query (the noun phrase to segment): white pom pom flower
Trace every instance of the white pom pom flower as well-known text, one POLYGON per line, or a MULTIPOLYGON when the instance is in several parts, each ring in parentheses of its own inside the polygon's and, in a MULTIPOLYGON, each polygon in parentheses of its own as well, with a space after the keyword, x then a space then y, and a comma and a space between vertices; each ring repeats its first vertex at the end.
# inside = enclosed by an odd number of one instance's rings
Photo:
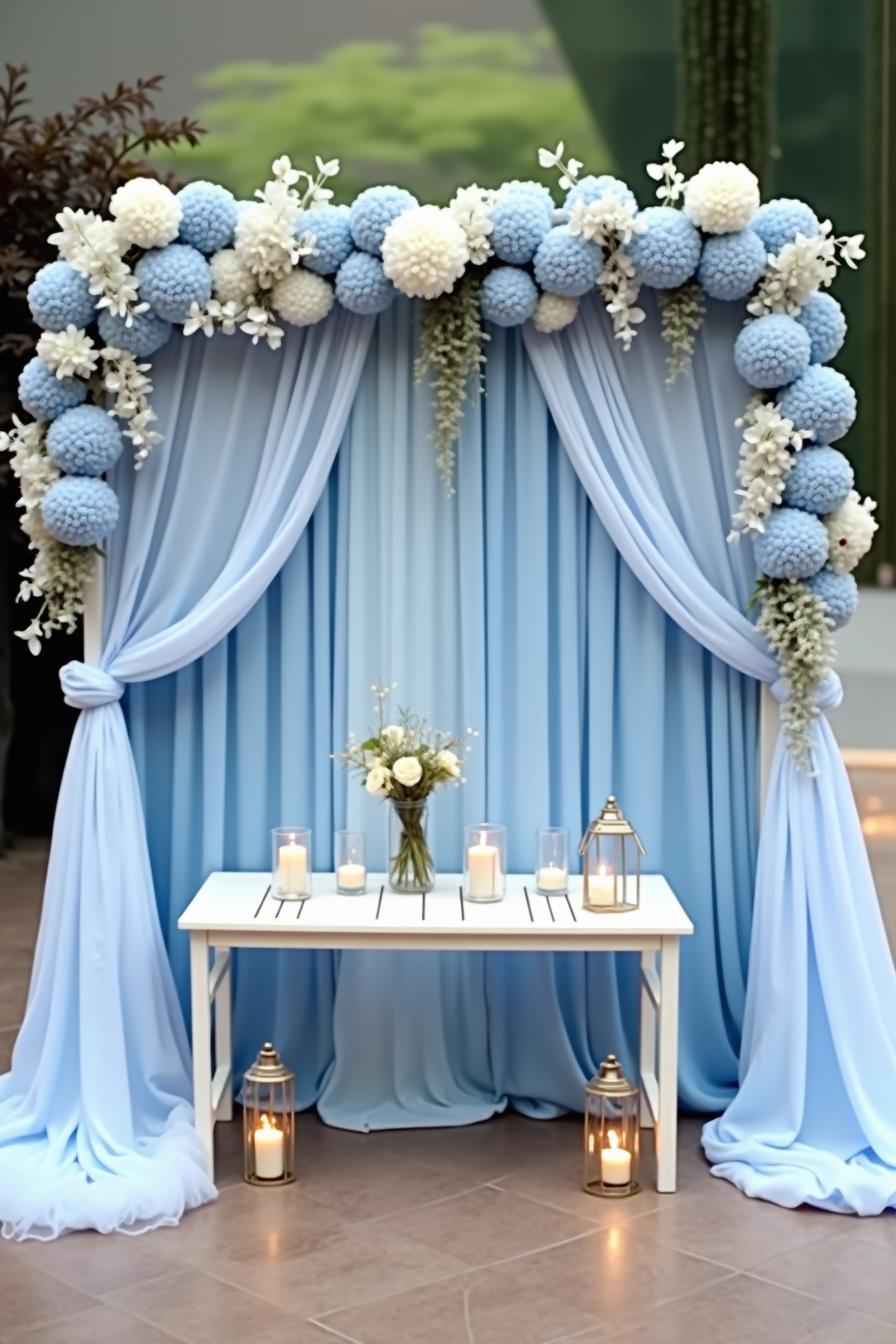
POLYGON ((550 293, 543 293, 540 297, 533 318, 533 322, 537 330, 544 333, 550 333, 563 329, 575 319, 579 305, 579 299, 550 293))
POLYGON ((829 535, 829 550, 828 567, 836 573, 850 573, 870 549, 873 537, 879 525, 872 515, 877 503, 868 497, 862 500, 856 491, 851 491, 845 502, 823 520, 829 535))
POLYGON ((272 290, 272 298, 275 309, 281 317, 292 325, 305 326, 317 323, 328 314, 334 303, 334 287, 323 277, 309 271, 297 268, 288 276, 276 283, 272 290))
POLYGON ((759 185, 755 175, 745 164, 720 161, 704 165, 686 185, 684 195, 684 211, 696 226, 709 234, 723 234, 737 232, 749 224, 760 205, 759 185))
POLYGON ((254 290, 254 279, 246 266, 233 248, 219 250, 209 258, 213 281, 214 296, 222 303, 232 302, 242 306, 254 290))
POLYGON ((109 209, 116 222, 116 232, 126 243, 145 248, 161 247, 177 238, 182 216, 182 206, 176 195, 166 185, 152 178, 137 177, 118 188, 111 198, 109 209))
POLYGON ((409 296, 433 299, 451 290, 463 273, 470 258, 466 233, 449 210, 432 205, 425 205, 405 212, 392 221, 386 230, 382 246, 382 259, 385 274, 401 292, 409 296))

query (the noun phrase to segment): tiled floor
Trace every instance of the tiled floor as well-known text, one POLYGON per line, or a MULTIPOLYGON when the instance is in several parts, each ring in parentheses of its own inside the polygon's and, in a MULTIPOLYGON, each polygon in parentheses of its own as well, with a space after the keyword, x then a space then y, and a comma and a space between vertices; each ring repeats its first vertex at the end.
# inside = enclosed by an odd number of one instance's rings
MULTIPOLYGON (((466 1129, 358 1135, 330 1129, 305 1114, 299 1122, 299 1181, 288 1189, 259 1191, 240 1182, 238 1125, 218 1128, 219 1200, 185 1218, 181 1226, 134 1238, 80 1233, 49 1244, 0 1244, 0 1343, 100 1344, 339 1344, 599 1344, 611 1340, 666 1344, 825 1344, 896 1344, 896 1215, 858 1221, 810 1210, 786 1211, 745 1197, 709 1174, 699 1151, 699 1121, 682 1120, 679 1194, 659 1197, 650 1187, 629 1201, 605 1202, 581 1193, 578 1120, 539 1123, 512 1116, 466 1129)), ((5 1065, 23 1005, 40 893, 43 852, 26 846, 0 866, 0 1068, 5 1065)))

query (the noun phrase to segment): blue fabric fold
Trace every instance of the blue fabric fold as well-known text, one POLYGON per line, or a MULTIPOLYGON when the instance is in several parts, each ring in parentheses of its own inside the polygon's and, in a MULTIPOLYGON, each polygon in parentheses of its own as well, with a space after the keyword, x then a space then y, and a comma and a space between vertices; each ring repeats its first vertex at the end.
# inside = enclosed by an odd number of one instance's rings
MULTIPOLYGON (((739 1092, 722 1116, 706 1125, 702 1142, 715 1174, 731 1180, 748 1194, 793 1207, 804 1202, 839 1212, 876 1213, 896 1201, 896 980, 855 805, 842 759, 823 711, 839 702, 839 679, 832 672, 818 689, 813 776, 798 769, 779 733, 771 771, 760 837, 739 1092)), ((771 685, 780 701, 787 693, 766 645, 731 599, 732 556, 708 553, 705 538, 725 536, 728 502, 719 497, 714 512, 700 480, 678 493, 664 488, 646 447, 650 435, 664 443, 664 461, 689 461, 694 449, 680 435, 674 393, 656 417, 663 369, 657 345, 639 337, 632 352, 621 354, 604 315, 588 300, 576 324, 550 338, 526 329, 527 347, 571 458, 593 504, 636 575, 667 611, 718 657, 771 685)), ((737 443, 733 432, 724 450, 734 459, 737 443)))
POLYGON ((104 639, 99 668, 71 662, 60 673, 65 699, 80 710, 57 803, 42 915, 25 1018, 14 1048, 11 1071, 0 1079, 0 1222, 4 1236, 47 1238, 80 1228, 137 1233, 169 1223, 216 1195, 192 1123, 190 1053, 158 919, 140 792, 120 701, 125 681, 155 678, 202 655, 236 624, 262 593, 294 547, 324 487, 364 362, 372 325, 342 311, 308 333, 290 329, 281 352, 258 352, 241 336, 217 343, 222 382, 204 407, 199 374, 205 355, 201 348, 176 335, 159 358, 156 408, 165 437, 135 484, 131 464, 120 463, 116 481, 122 504, 120 526, 112 538, 105 591, 104 639), (232 411, 247 397, 261 397, 269 410, 263 435, 228 474, 214 470, 222 385, 232 411), (190 495, 179 487, 185 435, 195 416, 195 435, 205 454, 205 489, 190 495), (224 494, 234 507, 216 512, 217 496, 224 494))

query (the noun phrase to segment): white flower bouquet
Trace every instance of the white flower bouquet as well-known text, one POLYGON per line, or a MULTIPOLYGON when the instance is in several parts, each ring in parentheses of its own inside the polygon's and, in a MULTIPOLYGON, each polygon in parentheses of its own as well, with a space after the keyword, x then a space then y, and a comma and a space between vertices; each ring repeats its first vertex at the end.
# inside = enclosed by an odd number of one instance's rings
POLYGON ((385 707, 392 688, 373 684, 379 726, 361 743, 351 734, 344 752, 334 757, 361 778, 368 793, 392 804, 389 853, 390 880, 393 890, 420 892, 431 890, 434 882, 434 867, 427 836, 426 813, 428 796, 444 784, 464 784, 463 768, 471 740, 479 734, 470 727, 462 737, 430 728, 427 720, 406 710, 399 710, 396 722, 386 723, 385 707))

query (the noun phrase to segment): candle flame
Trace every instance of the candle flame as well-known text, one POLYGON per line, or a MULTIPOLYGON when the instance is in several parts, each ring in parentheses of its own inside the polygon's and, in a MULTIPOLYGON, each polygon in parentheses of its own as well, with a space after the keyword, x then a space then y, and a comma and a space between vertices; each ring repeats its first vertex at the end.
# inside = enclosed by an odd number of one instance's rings
POLYGON ((272 1122, 267 1113, 261 1113, 259 1128, 263 1130, 276 1130, 277 1128, 276 1124, 272 1122))
POLYGON ((619 1140, 615 1130, 612 1129, 608 1131, 607 1138, 611 1149, 615 1149, 619 1148, 619 1140))
POLYGON ((598 868, 598 876, 603 877, 609 875, 609 870, 607 864, 601 863, 598 868))
POLYGON ((295 833, 289 833, 289 842, 291 846, 295 844, 296 838, 295 833))
POLYGON ((480 833, 480 839, 479 841, 480 845, 485 846, 487 838, 485 830, 480 833))

